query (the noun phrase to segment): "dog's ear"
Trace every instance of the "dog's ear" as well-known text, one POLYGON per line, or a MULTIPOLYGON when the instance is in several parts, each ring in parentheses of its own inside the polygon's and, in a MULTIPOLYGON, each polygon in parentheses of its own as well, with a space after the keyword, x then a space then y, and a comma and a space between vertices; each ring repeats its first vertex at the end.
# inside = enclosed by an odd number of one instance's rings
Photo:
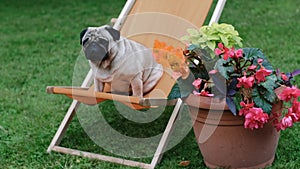
POLYGON ((80 34, 80 45, 82 45, 83 44, 82 40, 84 36, 88 29, 87 28, 83 30, 82 30, 80 34))
POLYGON ((104 28, 110 33, 113 38, 114 42, 115 41, 120 39, 120 32, 112 27, 110 26, 104 28))

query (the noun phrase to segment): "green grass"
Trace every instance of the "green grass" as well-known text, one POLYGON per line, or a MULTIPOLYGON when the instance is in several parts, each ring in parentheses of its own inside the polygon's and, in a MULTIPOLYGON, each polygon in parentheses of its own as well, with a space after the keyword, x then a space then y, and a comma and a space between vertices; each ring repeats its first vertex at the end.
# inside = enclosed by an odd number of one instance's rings
MULTIPOLYGON (((117 17, 126 0, 107 0, 90 1, 76 0, 54 1, 30 0, 23 1, 13 0, 1 0, 0 13, 0 64, 0 168, 112 168, 127 169, 132 168, 109 163, 56 153, 47 154, 46 150, 62 119, 71 102, 68 98, 57 95, 49 95, 45 93, 45 87, 49 85, 72 85, 73 70, 80 51, 79 40, 79 34, 82 29, 88 26, 95 26, 109 23, 110 18, 117 17)), ((290 0, 283 1, 279 0, 228 0, 220 21, 233 24, 240 33, 244 40, 245 47, 249 46, 261 48, 275 67, 279 67, 283 71, 289 71, 300 67, 300 50, 299 35, 300 1, 290 0)), ((167 152, 158 168, 164 169, 175 168, 205 168, 203 161, 192 132, 190 132, 177 146, 167 152), (183 160, 190 160, 191 164, 187 167, 181 167, 177 164, 183 160)), ((300 168, 300 124, 293 128, 282 132, 274 164, 271 168, 300 168)), ((122 133, 138 136, 150 135, 161 132, 170 111, 166 111, 152 132, 144 132, 149 130, 149 126, 139 126, 139 131, 132 127, 128 130, 121 130, 133 124, 125 122, 120 124, 119 120, 124 121, 121 116, 108 114, 114 110, 111 103, 105 103, 101 108, 112 126, 119 128, 122 133)), ((90 151, 104 152, 88 139, 76 116, 61 144, 90 151)), ((141 160, 149 162, 150 158, 141 160)))

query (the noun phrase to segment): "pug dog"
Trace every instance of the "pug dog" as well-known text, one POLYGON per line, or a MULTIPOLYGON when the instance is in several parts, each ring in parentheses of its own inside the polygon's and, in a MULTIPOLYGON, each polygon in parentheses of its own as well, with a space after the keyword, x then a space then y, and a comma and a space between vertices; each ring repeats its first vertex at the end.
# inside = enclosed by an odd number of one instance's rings
POLYGON ((127 94, 141 98, 146 93, 153 89, 163 74, 163 67, 155 61, 151 50, 141 44, 121 36, 119 31, 109 26, 105 25, 100 27, 89 27, 80 33, 80 43, 82 46, 83 52, 88 60, 94 75, 94 86, 96 92, 102 92, 104 87, 104 83, 110 83, 112 93, 116 93, 127 94))

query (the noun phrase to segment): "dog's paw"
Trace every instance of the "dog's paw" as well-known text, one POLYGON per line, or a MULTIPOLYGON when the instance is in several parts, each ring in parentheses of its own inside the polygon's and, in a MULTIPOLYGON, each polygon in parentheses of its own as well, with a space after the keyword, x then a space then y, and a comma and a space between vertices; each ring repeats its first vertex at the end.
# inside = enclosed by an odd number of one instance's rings
POLYGON ((102 82, 96 78, 94 78, 94 91, 97 92, 102 92, 103 90, 103 86, 104 86, 103 82, 102 82))

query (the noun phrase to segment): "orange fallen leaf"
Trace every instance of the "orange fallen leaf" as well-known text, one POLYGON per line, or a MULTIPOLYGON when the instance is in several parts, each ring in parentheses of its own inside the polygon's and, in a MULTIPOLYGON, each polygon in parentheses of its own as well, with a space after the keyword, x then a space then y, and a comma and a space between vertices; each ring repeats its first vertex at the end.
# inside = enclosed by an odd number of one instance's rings
POLYGON ((190 163, 190 161, 181 161, 179 164, 179 166, 181 166, 185 167, 189 165, 190 163))

